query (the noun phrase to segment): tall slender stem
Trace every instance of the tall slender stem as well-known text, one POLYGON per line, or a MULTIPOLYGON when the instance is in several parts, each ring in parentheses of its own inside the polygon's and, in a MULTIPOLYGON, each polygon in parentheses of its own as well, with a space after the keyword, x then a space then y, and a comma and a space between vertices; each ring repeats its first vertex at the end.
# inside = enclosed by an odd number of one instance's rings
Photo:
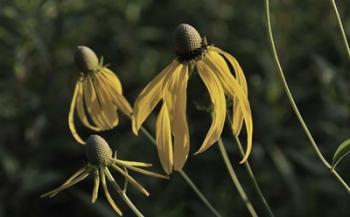
MULTIPOLYGON (((244 164, 247 171, 249 175, 259 196, 266 208, 268 212, 270 217, 274 217, 274 215, 271 208, 264 195, 258 183, 254 173, 252 169, 248 160, 244 162, 244 164)), ((234 135, 235 140, 238 147, 241 155, 242 157, 244 156, 244 152, 243 147, 238 136, 236 135, 234 135)), ((227 114, 227 115, 230 126, 232 125, 232 119, 228 111, 227 114)))
POLYGON ((338 11, 338 10, 335 0, 331 0, 333 8, 337 18, 337 20, 339 27, 341 35, 342 35, 343 41, 345 45, 347 52, 347 54, 350 61, 350 49, 349 44, 347 40, 346 34, 344 29, 340 15, 338 11))
POLYGON ((245 192, 236 174, 230 161, 223 142, 221 138, 219 138, 218 142, 219 148, 227 169, 233 182, 237 189, 248 210, 252 217, 256 217, 258 216, 253 206, 245 192))
MULTIPOLYGON (((244 164, 247 171, 250 177, 253 182, 255 188, 259 196, 267 210, 270 217, 274 217, 274 215, 271 208, 266 199, 258 183, 254 173, 252 170, 252 169, 248 160, 244 163, 244 164)), ((239 136, 235 136, 236 143, 240 151, 242 157, 243 155, 244 157, 244 152, 242 146, 242 145, 238 137, 239 136)))
POLYGON ((331 169, 332 167, 324 157, 318 147, 314 139, 301 115, 292 95, 285 78, 283 70, 278 57, 273 36, 272 31, 270 16, 269 0, 265 0, 266 16, 267 20, 267 27, 268 35, 272 50, 274 58, 275 61, 278 69, 279 75, 282 81, 284 90, 293 109, 301 125, 311 144, 314 150, 326 168, 330 170, 331 174, 335 176, 337 180, 341 183, 348 193, 350 193, 350 188, 337 172, 337 171, 331 169))
MULTIPOLYGON (((191 179, 186 173, 186 172, 181 169, 181 170, 178 171, 183 178, 185 180, 195 193, 201 200, 212 213, 217 217, 222 217, 218 212, 207 199, 204 195, 194 183, 191 179)), ((141 130, 146 137, 155 145, 156 145, 156 141, 152 135, 148 132, 148 130, 141 126, 141 130)))

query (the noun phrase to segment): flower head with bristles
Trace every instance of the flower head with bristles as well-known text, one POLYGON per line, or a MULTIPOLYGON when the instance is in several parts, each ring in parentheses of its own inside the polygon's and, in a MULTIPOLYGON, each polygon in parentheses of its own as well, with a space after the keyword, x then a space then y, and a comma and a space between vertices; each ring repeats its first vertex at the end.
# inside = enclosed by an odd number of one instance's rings
POLYGON ((103 65, 103 59, 99 61, 97 56, 91 49, 85 46, 78 46, 74 56, 74 60, 76 65, 80 71, 80 77, 76 83, 68 117, 68 122, 70 130, 74 137, 79 143, 84 144, 84 140, 78 135, 75 125, 74 118, 76 112, 82 124, 88 128, 95 131, 102 131, 111 129, 117 126, 119 121, 117 110, 120 109, 125 114, 129 116, 132 112, 132 109, 129 103, 123 95, 121 83, 116 75, 110 69, 103 65))
POLYGON ((246 161, 251 151, 253 127, 252 116, 248 96, 247 84, 244 73, 236 59, 228 53, 214 46, 208 46, 205 37, 201 37, 197 30, 189 24, 180 24, 175 30, 174 35, 176 59, 159 74, 145 87, 136 100, 134 104, 133 121, 133 130, 136 135, 142 124, 159 102, 162 101, 161 109, 157 119, 156 128, 156 139, 159 159, 166 173, 170 174, 174 170, 181 170, 185 163, 189 152, 190 139, 186 113, 187 101, 187 84, 189 76, 190 65, 195 65, 198 73, 209 93, 212 106, 212 123, 202 144, 197 153, 201 153, 213 145, 219 138, 223 129, 226 117, 226 98, 233 100, 232 112, 233 116, 232 127, 232 132, 235 136, 239 134, 244 123, 247 133, 247 145, 245 155, 241 162, 246 161))
POLYGON ((47 196, 51 197, 83 180, 90 175, 93 175, 94 181, 94 186, 92 196, 92 204, 97 200, 100 182, 101 183, 106 198, 114 210, 122 217, 122 212, 111 197, 109 192, 106 180, 108 180, 112 186, 128 204, 135 213, 139 212, 130 201, 126 194, 127 186, 128 182, 142 193, 147 196, 149 195, 148 191, 138 182, 131 176, 130 176, 128 171, 133 171, 145 175, 160 178, 169 178, 167 177, 141 168, 153 166, 151 164, 140 162, 120 160, 116 156, 112 156, 112 150, 104 139, 97 135, 92 135, 86 140, 85 152, 88 162, 88 164, 76 172, 59 187, 49 192, 42 195, 41 197, 45 197, 47 196), (110 168, 114 170, 123 176, 125 180, 123 190, 113 177, 109 169, 110 168))

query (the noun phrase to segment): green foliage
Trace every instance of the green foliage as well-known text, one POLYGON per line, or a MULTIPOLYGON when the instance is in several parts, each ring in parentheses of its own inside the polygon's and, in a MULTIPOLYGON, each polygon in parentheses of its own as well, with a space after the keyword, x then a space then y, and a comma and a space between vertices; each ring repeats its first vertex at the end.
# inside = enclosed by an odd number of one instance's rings
POLYGON ((340 144, 333 156, 333 161, 332 166, 333 170, 343 158, 350 153, 350 139, 348 139, 346 140, 340 144))
MULTIPOLYGON (((230 53, 237 58, 246 74, 249 88, 249 94, 254 120, 254 143, 250 161, 263 190, 276 215, 281 217, 318 216, 349 216, 349 196, 321 164, 311 148, 284 95, 271 54, 265 30, 265 18, 263 1, 191 0, 164 1, 146 0, 73 0, 0 0, 0 216, 22 217, 59 216, 114 216, 102 194, 95 205, 90 204, 92 178, 52 199, 40 199, 41 194, 57 186, 74 171, 84 166, 84 148, 74 141, 69 131, 66 120, 78 70, 73 64, 73 56, 77 45, 90 46, 118 75, 123 84, 125 96, 132 103, 144 86, 174 58, 172 36, 174 28, 180 23, 186 22, 196 27, 212 43, 230 53)), ((276 42, 289 84, 306 122, 327 159, 331 159, 336 145, 350 136, 350 67, 337 26, 337 22, 329 1, 307 0, 272 0, 271 10, 276 42)), ((130 197, 146 216, 164 217, 187 216, 212 216, 179 175, 174 173, 168 181, 134 175, 152 194, 147 198, 131 190, 130 197)), ((202 155, 190 156, 184 169, 223 216, 249 216, 226 171, 216 145, 202 155)), ((118 128, 102 134, 121 158, 153 163, 155 171, 161 171, 155 148, 143 135, 137 137, 132 134, 130 121, 121 115, 118 128)), ((194 74, 189 81, 188 118, 190 122, 192 153, 199 148, 210 125, 210 117, 206 112, 195 110, 196 105, 207 109, 205 89, 194 74)), ((231 159, 244 187, 261 216, 265 216, 264 209, 242 165, 238 164, 241 157, 227 126, 224 138, 231 159)), ((350 33, 350 1, 337 1, 338 5, 349 39, 350 33)), ((350 183, 350 163, 338 164, 337 169, 346 181, 350 183)), ((145 123, 148 129, 154 133, 155 114, 145 123)), ((132 216, 123 201, 116 199, 127 216, 132 216)), ((81 126, 77 126, 85 139, 91 132, 81 126)))

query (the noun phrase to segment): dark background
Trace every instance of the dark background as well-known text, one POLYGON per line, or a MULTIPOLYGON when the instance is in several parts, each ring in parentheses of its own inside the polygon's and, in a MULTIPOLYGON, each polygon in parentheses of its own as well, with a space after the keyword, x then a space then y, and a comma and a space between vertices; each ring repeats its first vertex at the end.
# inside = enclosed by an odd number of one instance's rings
MULTIPOLYGON (((126 97, 132 103, 145 85, 174 58, 172 35, 175 27, 181 23, 188 23, 194 26, 214 44, 230 53, 238 59, 246 74, 249 87, 249 96, 254 118, 254 146, 250 161, 263 190, 276 216, 322 216, 343 217, 350 216, 349 195, 329 173, 316 156, 289 105, 276 72, 265 30, 264 1, 193 0, 163 1, 141 0, 98 0, 94 1, 78 0, 18 0, 8 1, 0 0, 0 216, 6 217, 115 216, 101 193, 95 205, 90 203, 93 180, 89 178, 52 199, 39 199, 41 194, 59 185, 70 175, 85 164, 84 149, 72 138, 67 125, 67 115, 78 71, 73 62, 73 55, 77 45, 89 46, 110 65, 122 81, 126 97)), ((350 66, 330 2, 326 0, 273 0, 271 5, 274 33, 282 64, 296 101, 322 152, 329 161, 340 142, 350 137, 350 66)), ((148 199, 130 187, 130 198, 146 216, 176 217, 181 216, 212 216, 180 176, 175 172, 169 181, 134 175, 152 193, 148 199)), ((184 169, 223 216, 249 216, 226 171, 215 144, 211 149, 198 156, 190 156, 184 169)), ((103 134, 112 147, 118 150, 118 156, 123 159, 152 162, 154 171, 161 172, 155 148, 142 134, 137 137, 132 134, 129 120, 121 115, 121 119, 118 128, 103 134)), ((189 84, 188 118, 190 123, 192 154, 199 147, 210 124, 210 115, 196 109, 203 97, 200 93, 202 88, 194 75, 189 84)), ((238 164, 241 158, 226 126, 224 138, 230 157, 245 188, 261 217, 267 215, 243 166, 238 164)), ((348 37, 350 34, 350 1, 338 1, 340 11, 348 37)), ((350 157, 339 163, 338 170, 345 180, 350 184, 350 157)), ((133 216, 118 195, 113 194, 126 216, 133 216)), ((147 128, 154 132, 155 113, 145 122, 147 128)), ((81 134, 86 138, 91 132, 79 127, 81 134)))

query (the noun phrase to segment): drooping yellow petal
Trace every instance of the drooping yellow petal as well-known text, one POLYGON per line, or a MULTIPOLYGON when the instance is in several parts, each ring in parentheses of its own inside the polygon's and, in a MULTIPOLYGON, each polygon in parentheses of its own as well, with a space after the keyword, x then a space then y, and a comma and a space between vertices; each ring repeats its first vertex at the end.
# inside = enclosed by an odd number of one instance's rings
POLYGON ((74 120, 74 118, 75 108, 78 95, 80 97, 79 93, 78 91, 81 85, 81 83, 82 82, 78 81, 75 86, 75 88, 72 99, 70 107, 70 109, 68 117, 68 122, 69 128, 73 136, 77 142, 81 144, 85 144, 85 141, 79 136, 75 127, 74 120))
POLYGON ((248 89, 246 79, 243 71, 240 65, 236 59, 230 54, 224 51, 219 48, 215 47, 211 48, 216 51, 220 54, 224 56, 229 62, 233 68, 235 73, 235 76, 239 83, 242 87, 247 96, 248 94, 248 89))
POLYGON ((109 69, 105 67, 100 71, 102 71, 102 75, 106 76, 107 79, 111 81, 111 85, 115 87, 118 93, 123 94, 122 87, 121 83, 117 75, 114 73, 109 69))
MULTIPOLYGON (((247 97, 248 95, 248 91, 246 79, 243 71, 237 60, 231 55, 228 53, 216 47, 211 48, 216 51, 220 54, 226 58, 226 59, 230 64, 234 70, 236 79, 243 89, 247 97)), ((240 107, 238 101, 237 97, 236 96, 233 100, 233 105, 232 110, 233 108, 233 113, 232 118, 233 116, 232 125, 232 130, 234 135, 238 135, 239 134, 243 124, 243 115, 240 107)))
POLYGON ((129 161, 117 159, 112 159, 113 162, 123 166, 130 165, 128 166, 145 167, 151 167, 152 165, 151 163, 147 163, 134 161, 129 161))
POLYGON ((76 184, 85 179, 89 175, 92 170, 92 168, 86 168, 82 173, 75 178, 70 180, 70 181, 67 180, 66 182, 59 187, 50 192, 46 193, 47 194, 42 195, 42 197, 49 196, 49 197, 53 197, 62 191, 69 188, 70 187, 76 184))
POLYGON ((138 182, 126 172, 118 166, 114 164, 109 165, 115 170, 118 172, 126 179, 138 190, 142 193, 147 196, 149 196, 149 192, 138 182))
POLYGON ((197 61, 197 66, 198 72, 200 76, 208 90, 213 106, 212 117, 212 122, 211 126, 203 143, 200 148, 196 153, 200 153, 206 150, 218 140, 222 132, 224 126, 226 114, 226 103, 225 98, 224 91, 219 80, 216 75, 214 71, 201 61, 197 61))
POLYGON ((170 119, 172 131, 174 138, 174 170, 181 170, 185 163, 188 156, 190 143, 189 138, 189 133, 186 114, 187 95, 188 67, 187 65, 182 65, 182 64, 178 67, 172 72, 171 76, 167 76, 167 81, 163 89, 164 100, 166 104, 170 114, 170 119))
POLYGON ((159 74, 144 88, 137 98, 134 104, 133 110, 132 127, 134 134, 137 135, 140 128, 142 124, 162 98, 162 90, 164 78, 168 73, 172 73, 172 71, 180 64, 175 60, 170 64, 159 74))
MULTIPOLYGON (((116 107, 122 111, 125 114, 129 116, 131 115, 132 111, 132 109, 129 103, 126 99, 119 91, 117 85, 114 85, 113 80, 109 79, 105 79, 107 78, 104 76, 102 76, 100 77, 108 92, 112 100, 116 107)), ((105 70, 107 68, 105 68, 101 70, 101 73, 105 73, 106 75, 105 70)))
POLYGON ((100 73, 94 77, 94 81, 96 88, 97 91, 96 91, 100 99, 102 99, 104 100, 100 103, 103 105, 101 105, 103 113, 107 116, 107 120, 110 127, 111 128, 115 128, 113 127, 117 126, 119 120, 118 117, 116 109, 116 106, 114 105, 112 100, 107 90, 102 78, 101 79, 102 74, 100 73))
POLYGON ((221 58, 217 52, 208 50, 207 57, 203 59, 203 62, 216 73, 226 93, 232 98, 237 97, 238 103, 242 111, 247 133, 247 143, 246 152, 241 162, 242 163, 246 161, 251 151, 252 145, 252 138, 253 130, 252 117, 249 102, 247 97, 239 83, 227 69, 227 67, 225 67, 216 59, 221 58))
POLYGON ((100 178, 101 176, 101 181, 104 193, 107 200, 117 214, 121 216, 123 215, 121 210, 120 209, 115 203, 110 194, 108 190, 107 184, 106 183, 105 170, 104 168, 100 168, 99 172, 100 178))
POLYGON ((173 156, 172 139, 171 134, 170 119, 166 103, 163 103, 162 107, 157 119, 156 126, 156 139, 158 154, 161 164, 165 172, 168 174, 172 173, 173 163, 173 156))
POLYGON ((95 203, 97 199, 98 195, 100 180, 99 174, 98 170, 95 170, 94 173, 94 184, 92 196, 92 203, 95 203))
POLYGON ((89 121, 86 114, 85 109, 83 98, 83 86, 81 81, 77 81, 81 83, 80 84, 78 89, 78 93, 77 98, 76 107, 79 119, 80 119, 84 126, 85 126, 90 129, 96 131, 100 131, 103 130, 99 127, 92 125, 89 121))
POLYGON ((140 162, 133 162, 116 159, 113 159, 113 161, 114 163, 122 166, 126 168, 127 169, 140 173, 146 175, 158 178, 162 178, 167 179, 169 178, 166 176, 161 175, 144 169, 138 168, 139 167, 147 167, 151 166, 151 164, 140 162))
POLYGON ((104 122, 105 122, 101 114, 101 111, 100 102, 98 102, 97 96, 95 92, 95 89, 92 82, 90 77, 88 76, 84 79, 83 85, 84 99, 85 105, 94 124, 104 130, 109 128, 108 127, 104 122))

